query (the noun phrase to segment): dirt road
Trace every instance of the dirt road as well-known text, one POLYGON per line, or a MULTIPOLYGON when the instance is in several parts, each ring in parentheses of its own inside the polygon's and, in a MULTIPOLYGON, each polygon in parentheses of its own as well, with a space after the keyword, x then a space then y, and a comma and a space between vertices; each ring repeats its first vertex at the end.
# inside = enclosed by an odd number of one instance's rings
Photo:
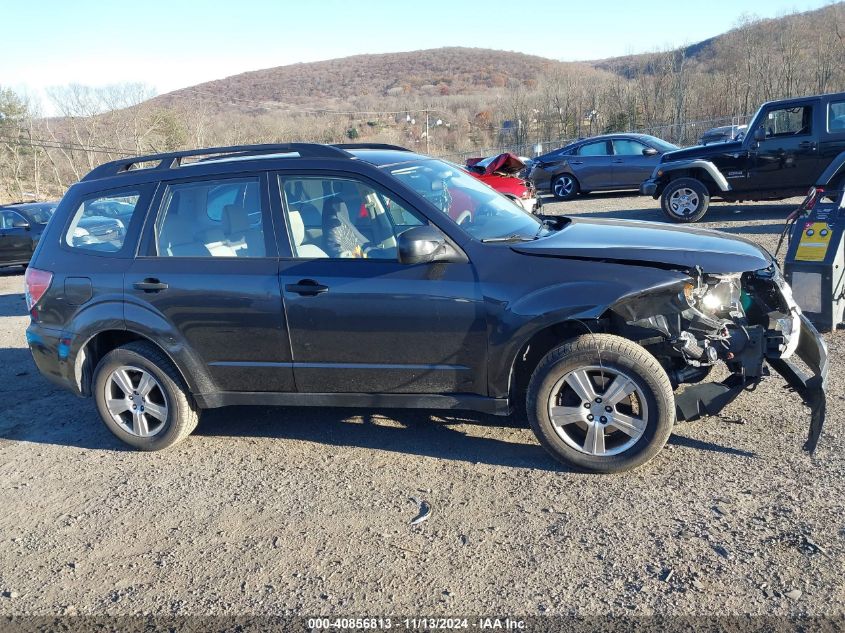
MULTIPOLYGON (((619 477, 568 473, 547 456, 522 423, 477 415, 404 411, 237 408, 207 411, 196 434, 172 450, 151 454, 128 451, 102 425, 91 402, 54 389, 36 371, 26 348, 21 272, 0 272, 0 614, 491 614, 842 614, 845 607, 845 435, 844 335, 827 336, 832 356, 828 426, 815 458, 801 452, 809 414, 776 376, 735 402, 722 417, 679 425, 667 448, 648 467, 619 477), (408 525, 419 509, 411 497, 431 503, 431 518, 417 526, 408 525)), ((774 246, 782 220, 794 204, 714 206, 703 224, 774 246)), ((546 209, 595 216, 663 220, 650 198, 597 195, 546 209)))

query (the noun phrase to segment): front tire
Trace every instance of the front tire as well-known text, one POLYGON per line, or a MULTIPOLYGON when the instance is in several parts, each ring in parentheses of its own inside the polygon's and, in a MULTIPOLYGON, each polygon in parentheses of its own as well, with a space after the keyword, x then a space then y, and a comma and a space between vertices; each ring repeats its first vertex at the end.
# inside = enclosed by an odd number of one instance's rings
POLYGON ((683 223, 692 223, 697 221, 705 215, 709 206, 710 196, 708 189, 701 181, 693 178, 680 178, 669 183, 663 191, 661 197, 661 209, 668 218, 674 222, 683 223))
POLYGON ((551 185, 551 191, 555 198, 559 200, 570 200, 575 198, 578 194, 580 187, 576 178, 570 174, 561 174, 553 179, 551 185))
POLYGON ((198 411, 182 378, 170 360, 160 350, 150 343, 139 341, 119 347, 104 355, 98 364, 93 377, 93 392, 98 410, 104 423, 114 435, 126 443, 140 450, 153 451, 170 447, 185 438, 197 427, 198 411))
POLYGON ((526 406, 530 425, 542 445, 558 460, 577 469, 599 473, 623 472, 640 466, 651 460, 666 443, 671 433, 675 418, 673 390, 666 372, 656 359, 642 347, 626 339, 613 335, 598 334, 578 337, 549 352, 537 366, 529 383, 526 406))

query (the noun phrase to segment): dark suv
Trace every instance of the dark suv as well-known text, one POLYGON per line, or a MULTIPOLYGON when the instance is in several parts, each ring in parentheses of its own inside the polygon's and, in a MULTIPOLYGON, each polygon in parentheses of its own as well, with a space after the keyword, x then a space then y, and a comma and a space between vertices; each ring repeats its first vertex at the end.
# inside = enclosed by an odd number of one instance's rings
POLYGON ((728 201, 771 200, 803 195, 832 161, 845 151, 845 93, 768 102, 760 108, 749 125, 745 136, 740 140, 685 149, 664 154, 651 177, 642 184, 641 193, 661 199, 662 210, 669 219, 678 222, 695 222, 705 215, 712 197, 728 201))
POLYGON ((713 233, 651 224, 532 216, 463 171, 447 163, 391 146, 289 144, 202 149, 115 161, 98 167, 68 190, 39 244, 25 281, 31 321, 26 335, 37 366, 45 376, 82 396, 93 396, 105 425, 119 438, 144 451, 164 448, 187 436, 197 425, 199 409, 236 404, 447 408, 506 414, 515 408, 525 412, 541 443, 559 460, 591 471, 621 471, 649 461, 668 440, 676 416, 689 420, 716 411, 762 378, 766 362, 785 376, 813 409, 810 449, 819 436, 824 408, 825 344, 801 313, 771 256, 751 243, 713 233), (82 240, 75 230, 89 208, 122 208, 126 231, 82 240), (732 373, 725 382, 703 383, 713 364, 724 361, 732 373), (453 219, 466 203, 476 211, 460 225, 453 219), (800 357, 815 374, 803 375, 790 358, 800 357), (672 392, 682 383, 691 383, 677 399, 672 392))

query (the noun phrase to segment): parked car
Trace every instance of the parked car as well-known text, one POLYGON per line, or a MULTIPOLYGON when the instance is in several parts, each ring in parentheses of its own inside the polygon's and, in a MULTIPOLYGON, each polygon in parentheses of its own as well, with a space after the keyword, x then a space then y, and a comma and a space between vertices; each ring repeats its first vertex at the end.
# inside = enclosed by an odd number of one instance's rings
POLYGON ((742 140, 689 148, 664 154, 651 176, 641 187, 641 193, 660 199, 663 212, 671 221, 688 223, 702 219, 712 199, 717 198, 725 201, 774 200, 803 195, 832 161, 845 151, 845 126, 839 126, 839 119, 845 116, 845 92, 769 102, 762 105, 747 128, 748 132, 742 140))
POLYGON ((583 139, 534 159, 528 177, 538 192, 548 191, 561 200, 571 200, 580 193, 608 190, 637 190, 644 179, 650 175, 664 153, 678 149, 677 146, 652 136, 639 134, 611 134, 583 139))
POLYGON ((55 203, 28 202, 0 206, 0 267, 21 265, 26 266, 29 262, 37 244, 50 218, 55 207, 55 203))
POLYGON ((522 207, 531 214, 537 209, 538 201, 534 188, 530 181, 524 179, 519 175, 526 170, 526 163, 519 157, 511 153, 504 153, 495 156, 484 158, 471 158, 466 161, 466 168, 468 172, 483 182, 511 199, 522 207))
POLYGON ((708 130, 703 134, 699 140, 699 145, 707 145, 713 143, 725 142, 737 140, 738 141, 742 139, 747 129, 747 125, 731 125, 727 126, 716 127, 708 130))
POLYGON ((813 406, 809 450, 816 445, 824 413, 825 343, 801 313, 770 254, 751 243, 714 232, 629 221, 537 216, 527 213, 462 170, 438 160, 390 146, 291 144, 193 150, 118 160, 99 166, 68 190, 41 239, 25 278, 30 322, 26 336, 36 365, 47 378, 79 395, 93 397, 102 420, 117 437, 142 451, 168 448, 194 431, 201 409, 240 404, 468 409, 501 415, 523 408, 540 443, 562 462, 594 472, 622 471, 648 462, 667 441, 675 421, 715 413, 763 379, 767 361, 813 406), (119 240, 78 240, 74 231, 90 206, 115 199, 133 206, 125 233, 119 240), (451 218, 452 191, 471 199, 479 211, 460 225, 451 218), (341 190, 363 199, 369 220, 353 226, 341 190), (713 364, 725 363, 731 376, 719 383, 704 382, 713 364), (306 210, 322 219, 309 233, 302 218, 306 210), (801 358, 810 374, 797 371, 792 358, 801 358), (209 155, 215 159, 190 162, 189 158, 209 155))

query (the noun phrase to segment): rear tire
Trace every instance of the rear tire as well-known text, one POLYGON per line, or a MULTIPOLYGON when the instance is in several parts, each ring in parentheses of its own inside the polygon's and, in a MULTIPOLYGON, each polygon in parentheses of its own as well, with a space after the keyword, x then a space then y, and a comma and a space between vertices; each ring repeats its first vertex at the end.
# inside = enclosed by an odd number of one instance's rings
POLYGON ((693 178, 680 178, 669 182, 663 191, 661 197, 661 208, 665 215, 674 222, 683 223, 692 223, 697 221, 705 215, 709 206, 710 196, 708 189, 701 181, 693 178))
POLYGON ((675 420, 674 397, 669 378, 660 363, 644 348, 628 340, 614 335, 596 334, 575 338, 548 353, 539 363, 529 382, 526 407, 530 425, 542 445, 558 460, 577 469, 599 473, 623 472, 640 466, 651 460, 667 442, 675 420))
POLYGON ((551 183, 551 191, 555 198, 559 200, 569 200, 573 199, 578 195, 580 187, 576 178, 570 174, 561 174, 553 179, 551 183))
POLYGON ((181 376, 168 358, 156 346, 139 340, 117 348, 103 356, 96 368, 93 378, 93 393, 98 410, 104 423, 114 435, 126 443, 140 450, 153 451, 170 447, 188 436, 198 425, 198 410, 181 376))

